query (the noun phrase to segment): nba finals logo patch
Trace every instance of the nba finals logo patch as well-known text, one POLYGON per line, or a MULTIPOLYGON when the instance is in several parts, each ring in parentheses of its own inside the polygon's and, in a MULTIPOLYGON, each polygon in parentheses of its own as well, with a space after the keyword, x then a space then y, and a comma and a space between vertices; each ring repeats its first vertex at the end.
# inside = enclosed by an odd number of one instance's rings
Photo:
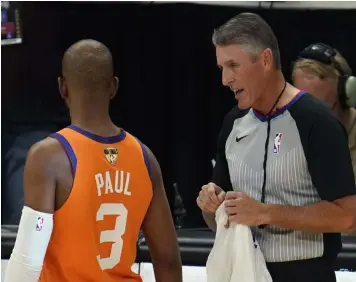
POLYGON ((114 165, 116 163, 118 155, 118 150, 115 148, 105 148, 104 151, 105 156, 108 162, 112 165, 114 165))
POLYGON ((44 221, 43 217, 38 217, 36 227, 36 231, 41 231, 43 227, 43 223, 44 221))
POLYGON ((283 138, 283 133, 277 133, 274 140, 273 153, 278 154, 280 153, 281 142, 283 138))

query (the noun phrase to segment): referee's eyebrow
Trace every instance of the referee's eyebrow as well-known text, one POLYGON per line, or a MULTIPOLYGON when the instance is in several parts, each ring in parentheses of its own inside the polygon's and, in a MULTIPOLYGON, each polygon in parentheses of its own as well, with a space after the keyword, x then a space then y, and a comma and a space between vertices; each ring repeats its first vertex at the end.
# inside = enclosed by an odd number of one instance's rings
MULTIPOLYGON (((232 59, 231 59, 226 61, 222 64, 224 65, 228 65, 234 63, 235 64, 239 64, 236 62, 232 59)), ((217 65, 221 70, 222 66, 221 64, 217 64, 217 65)))

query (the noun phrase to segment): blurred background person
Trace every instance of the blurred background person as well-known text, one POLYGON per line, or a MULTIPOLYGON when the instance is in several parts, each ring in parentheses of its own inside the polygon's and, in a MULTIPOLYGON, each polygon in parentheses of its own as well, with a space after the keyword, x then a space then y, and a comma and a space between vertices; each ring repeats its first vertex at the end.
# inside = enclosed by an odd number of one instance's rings
POLYGON ((39 17, 39 7, 35 2, 31 3, 11 2, 2 1, 2 37, 1 60, 1 100, 2 104, 1 127, 1 214, 1 221, 3 225, 19 225, 24 199, 23 185, 25 160, 30 147, 37 142, 69 124, 68 111, 58 95, 54 95, 59 92, 55 81, 58 74, 57 64, 60 52, 64 52, 61 42, 62 38, 60 30, 59 18, 49 4, 44 3, 39 17), (23 33, 26 33, 25 44, 13 44, 17 42, 21 42, 23 33), (50 28, 43 27, 50 24, 50 28))
POLYGON ((316 43, 308 46, 300 53, 298 58, 293 67, 292 77, 294 85, 298 88, 306 90, 312 95, 322 100, 331 107, 345 128, 348 135, 348 140, 352 161, 354 173, 356 177, 356 108, 356 78, 352 75, 352 71, 346 59, 335 49, 323 43, 316 43))

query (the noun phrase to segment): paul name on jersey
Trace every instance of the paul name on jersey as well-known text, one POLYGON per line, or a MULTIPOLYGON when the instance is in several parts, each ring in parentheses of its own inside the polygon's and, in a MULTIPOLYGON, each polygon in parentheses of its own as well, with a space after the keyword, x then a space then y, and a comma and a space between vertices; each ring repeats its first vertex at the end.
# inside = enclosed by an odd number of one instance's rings
POLYGON ((107 171, 104 173, 97 173, 95 176, 96 185, 97 189, 97 193, 99 197, 105 194, 105 195, 114 193, 128 195, 126 196, 131 196, 131 191, 129 190, 130 178, 130 174, 129 172, 125 172, 121 170, 116 170, 114 171, 110 170, 112 171, 107 171))

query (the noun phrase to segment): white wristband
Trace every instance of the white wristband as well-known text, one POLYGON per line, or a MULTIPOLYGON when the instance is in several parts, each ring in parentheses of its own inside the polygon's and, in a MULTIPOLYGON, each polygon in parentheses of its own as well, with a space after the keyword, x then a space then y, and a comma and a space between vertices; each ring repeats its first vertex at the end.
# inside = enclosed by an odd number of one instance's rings
POLYGON ((18 231, 14 248, 6 270, 4 282, 21 282, 25 281, 27 282, 38 281, 39 276, 42 269, 44 259, 52 232, 53 228, 53 214, 39 212, 25 206, 23 209, 18 231))

